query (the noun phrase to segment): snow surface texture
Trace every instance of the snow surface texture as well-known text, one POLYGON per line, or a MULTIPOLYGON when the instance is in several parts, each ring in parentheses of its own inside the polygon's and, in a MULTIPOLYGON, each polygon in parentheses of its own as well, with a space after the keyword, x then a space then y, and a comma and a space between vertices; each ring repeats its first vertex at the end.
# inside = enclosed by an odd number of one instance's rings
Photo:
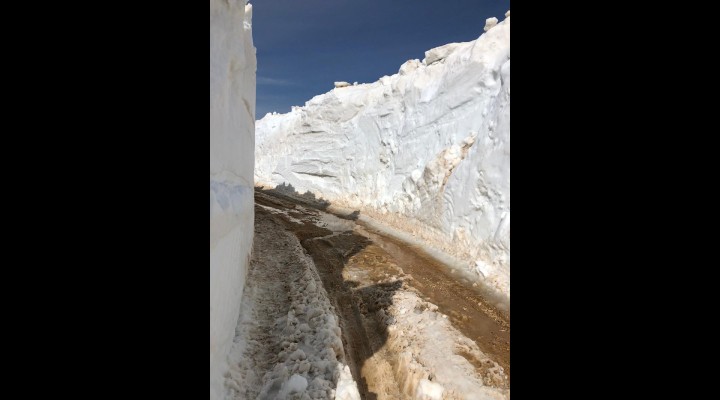
POLYGON ((220 399, 223 394, 223 375, 228 370, 227 357, 240 311, 240 302, 247 272, 253 236, 254 211, 253 206, 254 128, 256 56, 252 41, 251 20, 252 6, 240 0, 210 0, 210 399, 220 399))
POLYGON ((296 241, 294 251, 304 264, 304 272, 301 277, 290 285, 289 293, 292 300, 291 308, 285 317, 279 318, 275 325, 281 328, 282 349, 277 356, 278 362, 270 373, 264 377, 265 383, 257 399, 283 399, 288 398, 319 399, 360 400, 359 392, 347 365, 343 364, 344 350, 337 318, 331 306, 321 280, 311 260, 304 254, 301 245, 296 241))
POLYGON ((226 400, 315 399, 360 400, 358 388, 345 361, 345 354, 338 318, 330 302, 314 263, 304 251, 297 238, 278 224, 260 216, 258 223, 258 230, 249 281, 253 283, 244 294, 242 304, 243 310, 236 331, 235 344, 230 353, 231 365, 226 383, 230 389, 226 400))
POLYGON ((401 66, 398 74, 382 77, 378 82, 337 88, 316 97, 286 114, 270 113, 256 123, 255 182, 270 188, 285 183, 301 193, 308 191, 331 202, 333 206, 350 208, 409 234, 462 261, 466 269, 498 294, 509 300, 510 288, 510 20, 509 15, 503 21, 491 27, 475 41, 450 44, 426 51, 424 61, 410 60, 401 66))

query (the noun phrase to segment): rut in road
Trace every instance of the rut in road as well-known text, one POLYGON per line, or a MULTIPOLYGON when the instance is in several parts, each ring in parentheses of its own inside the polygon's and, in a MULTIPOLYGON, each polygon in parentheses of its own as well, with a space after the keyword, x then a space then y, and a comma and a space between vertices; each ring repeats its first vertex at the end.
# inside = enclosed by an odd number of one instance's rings
MULTIPOLYGON (((350 369, 358 387, 362 399, 403 399, 400 389, 395 380, 392 364, 384 357, 382 349, 387 337, 386 327, 371 318, 364 317, 359 306, 363 304, 362 297, 377 299, 379 305, 389 306, 393 293, 399 284, 383 285, 373 285, 373 288, 364 290, 365 296, 353 293, 352 284, 344 281, 342 274, 342 268, 346 261, 371 243, 368 239, 350 232, 338 233, 318 226, 309 219, 317 214, 285 200, 257 194, 255 202, 267 212, 266 206, 292 210, 288 216, 278 215, 278 220, 284 224, 288 231, 295 235, 303 247, 312 258, 333 306, 339 316, 343 345, 350 369)), ((377 312, 380 309, 373 304, 372 309, 377 312)))
POLYGON ((469 283, 465 287, 438 265, 400 244, 359 227, 352 221, 346 221, 307 207, 303 201, 256 191, 256 204, 266 212, 272 213, 287 229, 295 235, 314 262, 323 284, 339 317, 346 357, 363 399, 396 399, 422 397, 423 391, 444 390, 444 398, 507 399, 509 395, 509 346, 509 322, 473 291, 469 283))

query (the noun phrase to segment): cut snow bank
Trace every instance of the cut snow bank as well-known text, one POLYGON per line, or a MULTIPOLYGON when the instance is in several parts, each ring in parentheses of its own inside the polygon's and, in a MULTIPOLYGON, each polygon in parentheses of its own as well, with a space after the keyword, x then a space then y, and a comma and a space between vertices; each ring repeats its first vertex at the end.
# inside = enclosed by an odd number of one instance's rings
POLYGON ((378 82, 343 87, 315 97, 287 114, 269 114, 256 123, 255 182, 268 188, 287 183, 300 193, 308 191, 331 202, 333 206, 349 208, 402 231, 461 261, 466 269, 498 294, 509 299, 510 246, 510 16, 495 25, 493 20, 487 24, 487 31, 475 41, 449 44, 427 51, 424 61, 410 60, 401 66, 398 74, 382 77, 378 82))
POLYGON ((223 394, 223 377, 228 367, 226 359, 234 333, 240 310, 240 303, 252 245, 254 212, 253 204, 254 130, 256 58, 252 40, 251 21, 252 6, 240 0, 210 0, 210 399, 220 399, 223 394))

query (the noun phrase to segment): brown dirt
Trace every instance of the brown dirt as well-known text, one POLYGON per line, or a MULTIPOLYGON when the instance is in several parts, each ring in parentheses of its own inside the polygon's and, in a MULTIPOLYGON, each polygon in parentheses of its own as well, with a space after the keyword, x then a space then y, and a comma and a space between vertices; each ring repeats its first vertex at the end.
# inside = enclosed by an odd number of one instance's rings
POLYGON ((401 268, 404 273, 410 276, 409 285, 417 290, 424 299, 438 306, 439 311, 448 316, 453 326, 469 338, 474 340, 483 352, 492 358, 502 366, 509 379, 510 375, 510 323, 506 315, 483 298, 469 282, 459 277, 459 272, 452 273, 452 269, 436 262, 429 257, 389 237, 368 231, 370 239, 389 255, 388 260, 375 265, 376 273, 394 273, 393 264, 401 268))

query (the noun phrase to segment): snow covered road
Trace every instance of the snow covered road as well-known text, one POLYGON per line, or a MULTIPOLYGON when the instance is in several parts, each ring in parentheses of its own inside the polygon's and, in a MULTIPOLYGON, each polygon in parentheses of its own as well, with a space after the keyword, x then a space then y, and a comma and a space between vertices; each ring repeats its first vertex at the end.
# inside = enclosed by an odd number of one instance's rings
POLYGON ((230 399, 509 399, 509 315, 484 299, 472 285, 419 251, 358 223, 352 216, 341 218, 309 206, 303 202, 271 191, 255 191, 256 217, 253 256, 244 294, 242 318, 238 323, 235 341, 230 357, 231 369, 225 381, 230 399))

